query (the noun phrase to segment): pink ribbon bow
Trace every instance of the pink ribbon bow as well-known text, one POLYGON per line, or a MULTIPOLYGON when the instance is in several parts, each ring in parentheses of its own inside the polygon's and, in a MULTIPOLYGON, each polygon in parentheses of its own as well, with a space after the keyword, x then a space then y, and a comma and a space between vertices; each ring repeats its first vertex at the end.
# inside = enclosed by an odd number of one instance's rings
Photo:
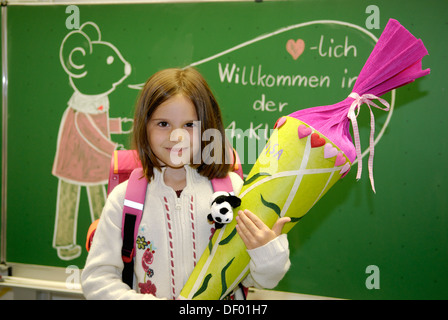
POLYGON ((364 103, 368 105, 370 112, 371 119, 370 122, 370 138, 369 142, 370 144, 369 149, 370 149, 368 162, 368 166, 369 176, 372 188, 376 194, 374 183, 373 172, 374 142, 375 124, 374 115, 372 111, 371 106, 380 109, 384 111, 389 111, 390 107, 389 103, 385 100, 378 97, 372 94, 363 94, 361 97, 357 92, 353 92, 348 96, 354 99, 350 107, 348 112, 347 117, 351 120, 353 129, 354 136, 355 146, 358 162, 357 179, 359 180, 361 178, 362 168, 362 162, 361 147, 357 122, 356 118, 359 115, 360 107, 364 103), (386 107, 384 108, 379 106, 371 101, 375 99, 379 101, 386 107))

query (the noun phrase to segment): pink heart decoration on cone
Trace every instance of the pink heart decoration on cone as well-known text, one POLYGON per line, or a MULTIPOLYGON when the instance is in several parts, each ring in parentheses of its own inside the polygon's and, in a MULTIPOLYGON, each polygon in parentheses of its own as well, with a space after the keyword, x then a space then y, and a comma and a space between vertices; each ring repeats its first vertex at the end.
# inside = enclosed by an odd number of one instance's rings
POLYGON ((311 136, 311 147, 314 148, 320 147, 325 145, 326 142, 325 139, 320 137, 319 134, 315 133, 314 132, 311 136))
POLYGON ((282 117, 278 119, 274 126, 274 129, 279 128, 284 125, 284 124, 286 121, 286 117, 282 117))
POLYGON ((344 157, 343 153, 338 153, 336 158, 335 165, 336 167, 339 166, 343 165, 346 161, 345 157, 344 157))
POLYGON ((338 154, 338 150, 334 147, 333 147, 331 143, 327 143, 325 146, 324 153, 324 158, 331 158, 337 155, 338 154))
POLYGON ((350 168, 350 164, 347 162, 342 168, 340 171, 341 176, 342 175, 347 172, 348 172, 348 171, 350 168))
POLYGON ((309 127, 306 127, 308 126, 302 124, 298 127, 298 131, 299 139, 301 139, 310 135, 312 131, 313 130, 309 127))

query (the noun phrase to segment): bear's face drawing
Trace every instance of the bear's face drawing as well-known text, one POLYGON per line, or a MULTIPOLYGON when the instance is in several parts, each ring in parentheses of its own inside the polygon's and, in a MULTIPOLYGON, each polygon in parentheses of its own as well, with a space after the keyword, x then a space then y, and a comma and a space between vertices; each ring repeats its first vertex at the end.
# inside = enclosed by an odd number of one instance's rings
POLYGON ((60 50, 60 61, 65 71, 69 76, 70 83, 74 90, 86 95, 107 95, 111 92, 131 74, 131 66, 123 57, 119 50, 112 43, 101 41, 101 34, 97 25, 92 22, 86 22, 80 28, 67 34, 62 42, 60 50))

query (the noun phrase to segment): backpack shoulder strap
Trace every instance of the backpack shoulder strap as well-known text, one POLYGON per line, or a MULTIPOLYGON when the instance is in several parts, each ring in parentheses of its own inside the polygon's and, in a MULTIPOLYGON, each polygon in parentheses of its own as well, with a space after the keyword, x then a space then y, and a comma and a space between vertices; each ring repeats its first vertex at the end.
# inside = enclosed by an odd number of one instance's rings
POLYGON ((120 183, 127 180, 134 169, 142 166, 137 152, 136 150, 115 150, 111 158, 109 173, 109 179, 108 183, 107 196, 120 183))
POLYGON ((142 216, 148 182, 143 172, 143 168, 135 168, 132 172, 129 178, 125 196, 122 220, 122 236, 123 240, 122 253, 122 258, 124 263, 124 267, 122 275, 123 281, 129 285, 132 289, 133 275, 133 258, 135 255, 135 244, 138 231, 142 216))
POLYGON ((211 180, 212 185, 214 192, 221 191, 225 191, 233 195, 234 195, 233 187, 229 173, 226 177, 222 178, 215 178, 211 180))

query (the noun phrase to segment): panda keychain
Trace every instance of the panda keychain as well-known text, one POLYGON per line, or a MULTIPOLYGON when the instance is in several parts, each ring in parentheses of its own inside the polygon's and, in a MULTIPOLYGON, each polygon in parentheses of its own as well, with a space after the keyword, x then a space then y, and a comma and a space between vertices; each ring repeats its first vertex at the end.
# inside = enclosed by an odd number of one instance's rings
POLYGON ((227 192, 220 191, 213 194, 210 203, 211 209, 211 213, 207 217, 210 222, 214 222, 216 229, 222 228, 224 224, 230 223, 233 219, 233 209, 239 207, 241 204, 241 199, 227 192))

